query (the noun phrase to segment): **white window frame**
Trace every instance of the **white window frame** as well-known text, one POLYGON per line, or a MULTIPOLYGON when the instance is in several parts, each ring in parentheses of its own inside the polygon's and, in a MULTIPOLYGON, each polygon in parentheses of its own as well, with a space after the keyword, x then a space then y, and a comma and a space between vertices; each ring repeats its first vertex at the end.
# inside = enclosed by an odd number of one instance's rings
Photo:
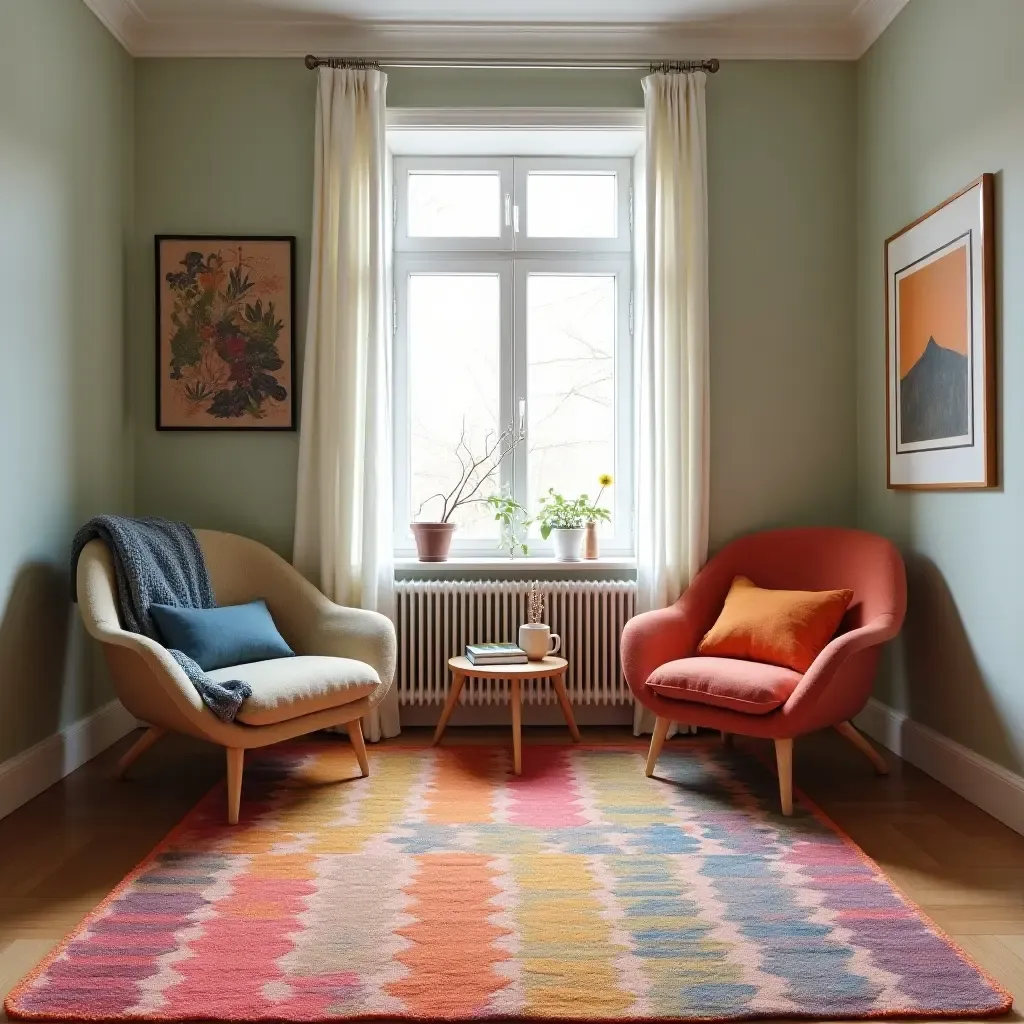
POLYGON ((518 211, 518 226, 515 236, 516 251, 630 252, 632 247, 631 228, 631 160, 623 158, 524 157, 514 159, 513 212, 518 211), (584 238, 556 237, 531 238, 529 234, 529 213, 527 200, 528 176, 534 172, 589 174, 587 173, 616 174, 616 235, 612 237, 588 237, 584 238))
POLYGON ((513 196, 513 162, 511 158, 493 157, 397 157, 393 157, 394 246, 396 252, 428 252, 507 251, 514 249, 513 196), (500 236, 468 237, 408 236, 408 176, 411 171, 430 171, 463 174, 478 172, 496 173, 499 177, 499 218, 500 236))
MULTIPOLYGON (((393 386, 395 399, 393 406, 394 509, 394 551, 397 556, 410 556, 415 553, 415 544, 409 525, 416 511, 411 504, 411 427, 409 413, 411 405, 411 379, 409 365, 408 291, 410 277, 416 275, 498 275, 500 300, 499 373, 499 425, 510 422, 512 414, 512 393, 507 384, 512 374, 513 316, 513 261, 507 256, 481 256, 448 253, 418 254, 396 254, 394 262, 394 337, 393 386)), ((459 539, 456 534, 452 552, 473 556, 495 554, 496 543, 483 540, 459 539)), ((505 459, 500 468, 500 485, 512 484, 511 460, 505 459)))
MULTIPOLYGON (((518 412, 520 398, 526 400, 526 283, 530 273, 612 274, 616 277, 615 436, 615 484, 610 493, 614 534, 601 532, 602 554, 621 557, 634 555, 633 476, 633 388, 634 372, 633 315, 634 295, 631 209, 633 161, 627 157, 393 156, 394 247, 393 284, 394 383, 393 422, 394 481, 394 553, 397 558, 413 557, 416 549, 409 525, 415 510, 411 506, 411 449, 408 299, 410 274, 499 273, 501 283, 500 423, 505 426, 518 412), (502 238, 408 237, 407 177, 410 170, 441 170, 455 173, 487 170, 501 174, 502 238), (616 238, 529 239, 526 233, 526 174, 537 170, 614 172, 617 176, 617 234, 616 238), (514 231, 518 205, 519 231, 514 231)), ((525 448, 503 462, 499 479, 521 501, 526 495, 528 453, 525 448)), ((496 534, 493 540, 459 538, 457 531, 451 548, 454 556, 492 559, 500 554, 496 534)), ((533 536, 529 541, 530 556, 551 557, 552 543, 533 536)))
MULTIPOLYGON (((615 466, 606 467, 616 482, 606 496, 611 499, 614 532, 601 532, 601 550, 610 555, 633 555, 632 489, 633 471, 633 350, 631 329, 632 261, 628 254, 589 254, 573 253, 515 259, 514 278, 515 303, 514 324, 515 336, 511 352, 512 360, 513 409, 523 402, 529 420, 527 366, 527 287, 530 274, 615 276, 616 330, 614 352, 614 412, 613 442, 615 466)), ((535 515, 540 495, 528 496, 528 449, 523 445, 523 450, 514 452, 512 458, 512 482, 515 496, 533 498, 529 511, 535 515)), ((551 543, 534 536, 529 541, 531 552, 547 554, 553 550, 551 543)), ((587 492, 593 499, 599 487, 595 478, 593 488, 587 492)))

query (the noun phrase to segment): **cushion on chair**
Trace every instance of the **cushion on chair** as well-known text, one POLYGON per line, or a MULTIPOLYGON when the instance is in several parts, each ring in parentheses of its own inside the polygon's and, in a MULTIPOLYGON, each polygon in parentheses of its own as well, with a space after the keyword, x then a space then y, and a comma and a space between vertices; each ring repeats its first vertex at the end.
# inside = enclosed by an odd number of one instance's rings
POLYGON ((353 702, 372 693, 380 683, 378 675, 368 664, 352 659, 312 656, 297 656, 292 658, 258 662, 219 669, 208 674, 215 680, 241 679, 250 684, 254 693, 242 703, 236 721, 253 726, 269 725, 353 702))
POLYGON ((159 604, 150 604, 150 611, 166 647, 181 651, 207 672, 233 665, 280 658, 292 657, 294 653, 278 631, 265 601, 257 600, 249 603, 208 608, 190 608, 159 604))
POLYGON ((647 680, 647 685, 663 697, 706 704, 750 714, 767 714, 785 703, 800 681, 801 675, 789 669, 753 661, 698 656, 671 661, 658 667, 647 680))
POLYGON ((833 637, 853 597, 853 590, 811 591, 771 590, 759 588, 747 577, 737 576, 733 581, 718 620, 700 641, 698 655, 752 660, 782 666, 801 673, 806 672, 816 658, 833 637))

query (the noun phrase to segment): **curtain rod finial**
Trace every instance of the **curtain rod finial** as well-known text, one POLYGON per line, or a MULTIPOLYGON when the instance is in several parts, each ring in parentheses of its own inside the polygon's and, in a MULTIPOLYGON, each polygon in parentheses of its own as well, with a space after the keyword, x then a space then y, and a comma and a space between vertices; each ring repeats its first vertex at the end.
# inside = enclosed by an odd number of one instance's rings
POLYGON ((717 58, 711 58, 708 62, 708 72, 713 74, 718 72, 721 66, 721 61, 717 58))
POLYGON ((304 59, 304 64, 308 70, 314 70, 320 63, 318 58, 311 54, 307 54, 304 59))

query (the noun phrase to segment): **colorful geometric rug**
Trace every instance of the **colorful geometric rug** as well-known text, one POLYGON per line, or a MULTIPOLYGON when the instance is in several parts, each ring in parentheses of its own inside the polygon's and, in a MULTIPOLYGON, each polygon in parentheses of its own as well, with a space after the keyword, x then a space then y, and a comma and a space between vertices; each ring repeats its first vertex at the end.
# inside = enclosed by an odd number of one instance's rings
POLYGON ((219 786, 8 999, 12 1018, 256 1021, 542 1019, 573 1021, 726 1020, 759 1017, 987 1016, 1010 1009, 1010 997, 892 888, 878 868, 804 801, 789 820, 779 815, 776 779, 761 763, 732 749, 689 742, 665 749, 654 780, 643 776, 645 746, 527 746, 522 777, 512 776, 509 749, 476 746, 418 749, 385 745, 371 751, 371 776, 360 780, 348 745, 331 739, 249 754, 239 826, 226 826, 224 792, 219 786))

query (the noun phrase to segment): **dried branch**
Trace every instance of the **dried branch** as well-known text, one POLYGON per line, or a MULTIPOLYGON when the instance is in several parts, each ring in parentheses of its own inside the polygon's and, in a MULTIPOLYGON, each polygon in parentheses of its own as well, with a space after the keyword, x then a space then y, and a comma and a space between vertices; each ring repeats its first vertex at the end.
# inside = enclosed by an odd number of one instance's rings
POLYGON ((545 602, 544 594, 536 583, 531 583, 528 595, 528 622, 532 624, 538 624, 542 622, 544 616, 545 602))
MULTIPOLYGON (((444 501, 442 513, 442 522, 447 522, 451 513, 449 510, 448 503, 450 499, 461 485, 467 472, 466 467, 462 460, 460 450, 464 445, 469 450, 465 441, 466 429, 465 418, 463 415, 459 441, 455 448, 455 454, 459 461, 461 473, 458 481, 453 489, 444 496, 444 501)), ((472 459, 471 451, 470 454, 470 459, 472 459)), ((450 511, 454 511, 454 507, 450 511)))
POLYGON ((521 432, 517 432, 510 426, 498 434, 493 444, 488 441, 494 432, 488 431, 485 441, 485 453, 481 458, 473 462, 468 473, 464 473, 453 502, 447 513, 448 518, 461 505, 471 501, 485 481, 493 476, 500 466, 503 460, 523 439, 525 435, 521 432), (490 462, 494 462, 467 494, 466 489, 471 483, 474 473, 478 473, 490 462), (501 446, 507 437, 513 437, 512 443, 502 452, 501 446), (495 450, 500 453, 495 457, 495 450))
POLYGON ((454 505, 452 510, 460 504, 464 504, 474 500, 474 496, 479 490, 481 486, 497 472, 503 459, 514 450, 517 445, 524 439, 525 433, 517 433, 506 449, 497 456, 492 467, 478 482, 468 494, 454 505))
POLYGON ((484 439, 484 452, 479 458, 475 457, 468 441, 465 418, 463 418, 460 435, 453 451, 460 464, 460 472, 458 478, 450 491, 433 493, 421 503, 416 513, 417 518, 427 503, 435 498, 442 498, 442 522, 449 522, 452 515, 460 506, 486 500, 477 496, 483 485, 497 473, 503 461, 525 438, 525 431, 511 425, 498 433, 488 429, 484 439))
POLYGON ((444 503, 445 496, 440 491, 424 499, 418 507, 414 518, 418 518, 424 507, 427 503, 435 497, 441 497, 444 503))

